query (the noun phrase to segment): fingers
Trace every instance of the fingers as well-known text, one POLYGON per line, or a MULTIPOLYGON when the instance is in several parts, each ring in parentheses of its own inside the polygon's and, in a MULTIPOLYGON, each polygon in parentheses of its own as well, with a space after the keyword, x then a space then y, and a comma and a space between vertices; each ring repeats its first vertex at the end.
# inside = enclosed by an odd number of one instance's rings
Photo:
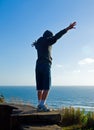
POLYGON ((76 22, 74 22, 70 24, 70 28, 74 28, 75 29, 74 25, 75 26, 76 26, 76 22))
POLYGON ((74 22, 70 24, 66 29, 67 31, 71 29, 75 29, 76 23, 77 22, 74 22))
POLYGON ((73 21, 72 26, 76 26, 76 22, 74 22, 73 21))
POLYGON ((73 22, 73 24, 76 24, 76 22, 73 22))
POLYGON ((75 26, 76 24, 76 22, 74 22, 69 25, 71 26, 75 26))

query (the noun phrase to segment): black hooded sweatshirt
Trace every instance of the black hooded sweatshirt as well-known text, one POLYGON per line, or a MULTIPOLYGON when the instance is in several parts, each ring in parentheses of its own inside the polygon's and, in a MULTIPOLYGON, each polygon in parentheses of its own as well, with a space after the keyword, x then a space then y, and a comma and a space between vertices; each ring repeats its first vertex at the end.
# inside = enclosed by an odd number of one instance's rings
POLYGON ((37 50, 37 57, 38 55, 37 63, 48 63, 52 64, 52 59, 51 55, 52 45, 56 43, 56 41, 64 35, 67 31, 68 30, 64 29, 60 31, 53 36, 51 37, 41 37, 36 41, 34 45, 35 45, 35 47, 37 50))

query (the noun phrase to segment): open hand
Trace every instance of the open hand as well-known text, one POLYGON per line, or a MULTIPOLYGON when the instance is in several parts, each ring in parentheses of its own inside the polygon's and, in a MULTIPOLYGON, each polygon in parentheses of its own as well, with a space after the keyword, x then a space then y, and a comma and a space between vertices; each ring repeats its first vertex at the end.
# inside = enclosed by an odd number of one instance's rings
POLYGON ((76 23, 77 22, 74 22, 70 24, 66 29, 67 31, 71 29, 75 29, 76 23))

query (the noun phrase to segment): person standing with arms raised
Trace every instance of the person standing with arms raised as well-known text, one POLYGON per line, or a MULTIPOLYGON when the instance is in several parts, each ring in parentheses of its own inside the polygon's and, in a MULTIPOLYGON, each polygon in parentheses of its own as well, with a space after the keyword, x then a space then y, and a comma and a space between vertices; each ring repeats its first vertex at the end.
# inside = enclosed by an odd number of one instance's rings
POLYGON ((60 31, 54 35, 53 34, 51 31, 47 30, 44 32, 42 37, 41 37, 36 41, 32 44, 33 47, 34 45, 37 51, 37 57, 38 57, 36 62, 36 66, 35 70, 36 74, 36 86, 37 92, 38 102, 37 111, 41 111, 45 112, 50 111, 50 110, 45 103, 50 89, 51 83, 51 69, 52 59, 51 55, 52 45, 56 43, 58 39, 59 39, 66 33, 70 30, 73 29, 75 29, 76 23, 77 22, 74 22, 69 25, 69 26, 64 29, 60 31))

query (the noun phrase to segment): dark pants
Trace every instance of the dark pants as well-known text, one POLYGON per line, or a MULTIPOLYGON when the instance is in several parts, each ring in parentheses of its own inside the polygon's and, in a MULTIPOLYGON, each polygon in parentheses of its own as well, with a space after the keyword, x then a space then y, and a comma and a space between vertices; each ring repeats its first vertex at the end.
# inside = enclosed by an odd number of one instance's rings
POLYGON ((36 63, 36 86, 37 90, 49 90, 51 85, 51 64, 49 63, 36 63))

